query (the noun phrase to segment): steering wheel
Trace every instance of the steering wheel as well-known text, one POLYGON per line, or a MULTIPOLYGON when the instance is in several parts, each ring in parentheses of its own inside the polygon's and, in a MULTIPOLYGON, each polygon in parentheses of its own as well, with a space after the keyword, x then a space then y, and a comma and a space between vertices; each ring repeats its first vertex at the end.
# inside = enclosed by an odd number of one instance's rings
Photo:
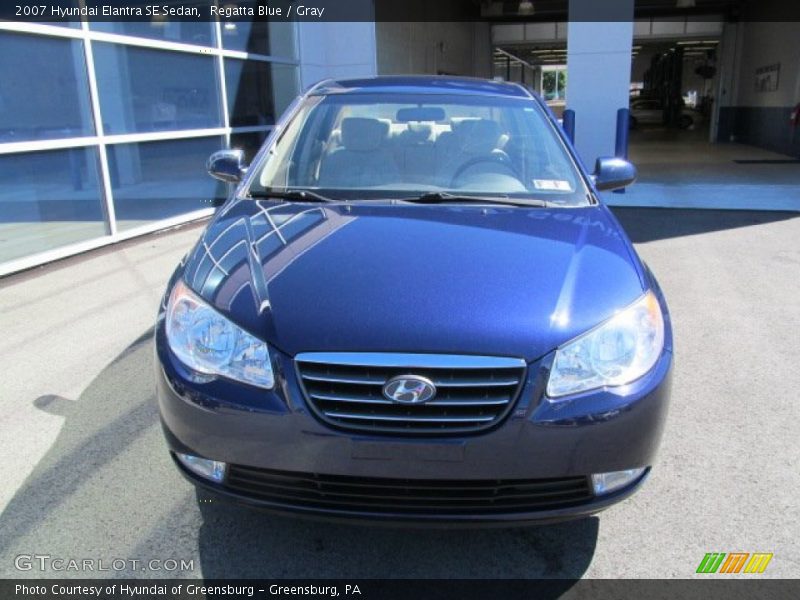
POLYGON ((450 188, 457 188, 457 182, 462 175, 468 170, 479 164, 487 163, 496 165, 499 164, 512 173, 515 178, 519 180, 519 177, 509 156, 504 152, 497 152, 490 155, 478 156, 468 160, 460 165, 451 179, 450 188))

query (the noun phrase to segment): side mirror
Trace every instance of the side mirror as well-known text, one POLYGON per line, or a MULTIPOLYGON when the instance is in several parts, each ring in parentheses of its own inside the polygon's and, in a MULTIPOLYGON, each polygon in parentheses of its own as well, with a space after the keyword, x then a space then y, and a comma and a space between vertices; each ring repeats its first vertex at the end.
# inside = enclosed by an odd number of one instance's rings
POLYGON ((598 191, 611 190, 625 187, 635 181, 637 174, 635 166, 625 159, 613 157, 597 158, 595 167, 595 171, 592 176, 598 191))
POLYGON ((244 152, 239 149, 227 149, 218 151, 212 154, 207 161, 206 168, 209 174, 213 177, 228 183, 238 183, 242 178, 247 168, 244 159, 244 152))

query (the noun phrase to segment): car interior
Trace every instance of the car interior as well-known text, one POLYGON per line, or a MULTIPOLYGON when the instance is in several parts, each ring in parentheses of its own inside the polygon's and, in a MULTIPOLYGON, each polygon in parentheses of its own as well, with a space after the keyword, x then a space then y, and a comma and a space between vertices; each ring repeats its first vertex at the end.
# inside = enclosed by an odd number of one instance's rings
POLYGON ((519 193, 547 190, 533 182, 554 181, 564 185, 548 191, 575 192, 575 178, 550 132, 531 132, 511 118, 508 111, 479 107, 470 116, 448 115, 444 108, 435 106, 392 106, 390 111, 383 107, 356 105, 327 110, 322 118, 310 118, 307 131, 299 136, 286 177, 290 184, 329 189, 440 189, 482 192, 519 193))
POLYGON ((477 188, 497 186, 499 178, 503 180, 502 188, 520 192, 526 189, 520 178, 521 162, 514 163, 506 148, 509 138, 498 122, 484 118, 457 118, 443 122, 431 120, 404 120, 400 113, 401 120, 354 117, 342 118, 337 129, 332 132, 319 163, 318 185, 322 187, 370 187, 394 182, 425 184, 440 188, 477 188))

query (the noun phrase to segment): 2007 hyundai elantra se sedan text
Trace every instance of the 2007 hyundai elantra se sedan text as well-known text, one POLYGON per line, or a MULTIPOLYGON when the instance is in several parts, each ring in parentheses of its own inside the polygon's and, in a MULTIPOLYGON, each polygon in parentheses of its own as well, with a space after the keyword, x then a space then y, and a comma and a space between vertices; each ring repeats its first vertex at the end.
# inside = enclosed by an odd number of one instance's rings
POLYGON ((156 334, 158 400, 168 445, 180 471, 206 494, 294 514, 378 521, 489 523, 538 522, 590 515, 629 496, 642 485, 654 462, 668 406, 672 343, 669 314, 659 286, 610 211, 598 200, 597 191, 627 185, 636 177, 633 165, 619 158, 599 159, 591 176, 542 100, 515 84, 459 78, 388 77, 319 83, 292 104, 248 168, 238 150, 219 151, 208 160, 211 174, 238 185, 170 279, 158 316, 156 334))

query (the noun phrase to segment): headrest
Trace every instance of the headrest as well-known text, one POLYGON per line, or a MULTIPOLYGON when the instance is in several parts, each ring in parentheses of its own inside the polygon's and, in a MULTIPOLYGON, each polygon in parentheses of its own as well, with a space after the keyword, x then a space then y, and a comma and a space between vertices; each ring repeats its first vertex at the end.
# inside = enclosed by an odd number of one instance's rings
POLYGON ((472 123, 480 119, 476 117, 453 117, 450 122, 451 124, 451 130, 455 132, 463 125, 466 123, 472 123))
POLYGON ((461 137, 464 149, 466 152, 479 154, 484 153, 488 153, 497 148, 502 134, 501 128, 497 122, 487 119, 477 119, 479 120, 466 121, 462 122, 458 129, 458 133, 461 137))
POLYGON ((358 151, 370 151, 378 149, 387 136, 389 128, 388 124, 376 119, 352 117, 343 119, 341 125, 341 139, 343 147, 349 150, 358 151))
POLYGON ((427 142, 431 139, 433 128, 431 123, 423 122, 409 122, 407 126, 407 130, 402 133, 401 136, 403 142, 412 144, 417 143, 417 144, 427 142))

